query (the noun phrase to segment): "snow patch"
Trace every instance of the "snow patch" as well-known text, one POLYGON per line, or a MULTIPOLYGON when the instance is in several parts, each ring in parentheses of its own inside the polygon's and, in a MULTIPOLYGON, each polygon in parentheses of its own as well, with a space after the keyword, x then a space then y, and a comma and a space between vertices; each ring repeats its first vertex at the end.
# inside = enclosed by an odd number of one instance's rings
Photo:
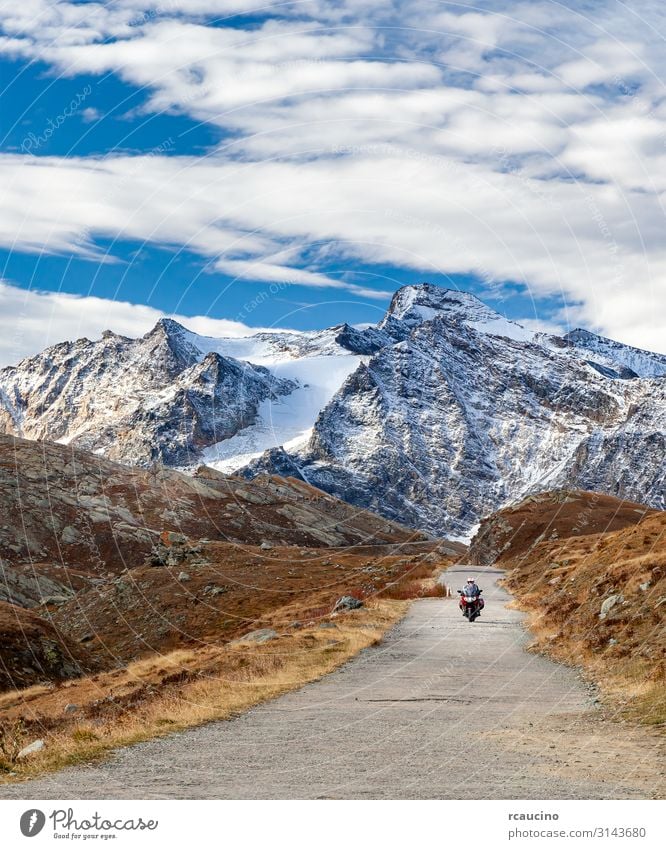
POLYGON ((346 355, 342 356, 321 356, 273 364, 272 371, 277 377, 297 381, 300 387, 288 395, 273 400, 269 399, 261 402, 256 422, 229 439, 221 441, 205 449, 202 453, 201 462, 226 474, 235 471, 271 448, 282 446, 287 450, 298 450, 306 445, 317 417, 344 382, 364 358, 357 356, 346 355))

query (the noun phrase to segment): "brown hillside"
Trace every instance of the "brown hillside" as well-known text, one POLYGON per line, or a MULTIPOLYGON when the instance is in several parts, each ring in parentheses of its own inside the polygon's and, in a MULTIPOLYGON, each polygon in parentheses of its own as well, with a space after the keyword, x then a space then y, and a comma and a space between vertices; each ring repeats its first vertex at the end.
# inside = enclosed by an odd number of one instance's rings
POLYGON ((514 559, 545 540, 584 536, 618 530, 635 524, 647 515, 660 512, 640 504, 597 493, 577 490, 559 490, 530 496, 517 504, 496 512, 482 521, 478 532, 472 541, 469 552, 470 563, 491 564, 507 558, 514 559))
POLYGON ((91 662, 84 648, 62 635, 55 627, 33 612, 16 606, 0 602, 0 692, 15 687, 27 686, 39 681, 59 681, 80 675, 91 668, 91 662))
POLYGON ((361 509, 355 508, 298 481, 267 476, 251 481, 226 476, 204 467, 193 477, 160 466, 150 470, 122 466, 86 452, 46 442, 36 442, 0 435, 0 560, 11 574, 0 586, 0 599, 24 606, 39 604, 44 597, 80 589, 87 579, 106 579, 140 565, 163 531, 181 532, 191 538, 255 544, 267 541, 285 545, 319 547, 393 543, 428 537, 361 509))
POLYGON ((591 493, 568 494, 566 499, 558 492, 495 514, 485 521, 471 547, 471 555, 488 563, 494 548, 499 553, 491 560, 506 569, 506 585, 516 595, 519 605, 531 614, 530 626, 535 635, 535 647, 564 662, 584 666, 615 705, 655 725, 666 720, 666 514, 591 493))
POLYGON ((252 629, 328 615, 336 599, 347 592, 371 598, 412 572, 429 555, 428 574, 463 546, 428 540, 427 536, 340 501, 300 481, 265 475, 252 481, 226 476, 204 466, 192 477, 167 469, 129 468, 67 446, 0 436, 0 571, 0 602, 4 602, 0 646, 0 690, 78 674, 78 659, 92 657, 97 668, 106 669, 158 652, 224 643, 252 629))

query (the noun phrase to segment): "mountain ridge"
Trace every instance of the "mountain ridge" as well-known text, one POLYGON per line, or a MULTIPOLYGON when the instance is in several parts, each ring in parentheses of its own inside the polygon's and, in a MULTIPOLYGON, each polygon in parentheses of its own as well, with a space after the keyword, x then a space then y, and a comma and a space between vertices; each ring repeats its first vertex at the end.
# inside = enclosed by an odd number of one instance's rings
POLYGON ((563 336, 535 332, 500 315, 470 293, 422 284, 399 288, 378 325, 357 328, 344 323, 315 332, 277 331, 230 339, 199 336, 168 317, 138 340, 106 333, 100 341, 66 342, 0 371, 0 432, 71 443, 125 463, 146 465, 156 462, 188 469, 201 463, 249 477, 261 472, 293 474, 349 502, 434 533, 469 534, 481 517, 534 490, 561 485, 591 489, 663 507, 663 477, 658 458, 664 447, 664 396, 666 356, 637 349, 578 328, 563 336))

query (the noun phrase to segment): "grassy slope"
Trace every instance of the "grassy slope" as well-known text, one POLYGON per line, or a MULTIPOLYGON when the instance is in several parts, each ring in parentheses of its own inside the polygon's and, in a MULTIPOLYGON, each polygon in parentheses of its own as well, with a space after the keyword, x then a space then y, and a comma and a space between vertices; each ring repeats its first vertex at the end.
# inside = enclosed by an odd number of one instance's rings
POLYGON ((42 686, 0 697, 0 710, 4 718, 5 733, 0 752, 0 783, 26 778, 74 764, 96 760, 115 747, 132 744, 211 721, 229 719, 248 708, 317 679, 337 668, 363 649, 379 642, 386 631, 404 615, 409 603, 402 601, 378 601, 359 611, 338 616, 333 627, 322 629, 319 622, 295 632, 286 632, 264 644, 229 644, 224 647, 175 652, 138 661, 123 669, 72 681, 54 690, 42 686), (48 746, 39 754, 21 762, 14 757, 21 746, 33 739, 39 723, 48 746), (63 712, 67 704, 79 704, 77 713, 68 715, 63 712), (29 736, 21 719, 26 717, 32 727, 29 736))
MULTIPOLYGON (((495 520, 495 537, 500 543, 496 564, 507 570, 506 585, 516 596, 520 607, 530 613, 529 625, 535 636, 534 647, 563 662, 583 666, 598 685, 608 701, 626 715, 657 726, 666 722, 666 590, 665 513, 645 510, 588 493, 576 493, 566 502, 553 496, 522 505, 519 509, 503 511, 495 520), (601 616, 602 602, 613 596, 621 596, 606 614, 601 616), (532 544, 525 543, 531 534, 532 544)), ((472 551, 488 553, 488 549, 478 545, 472 551)), ((490 521, 485 528, 486 544, 490 533, 490 521)))

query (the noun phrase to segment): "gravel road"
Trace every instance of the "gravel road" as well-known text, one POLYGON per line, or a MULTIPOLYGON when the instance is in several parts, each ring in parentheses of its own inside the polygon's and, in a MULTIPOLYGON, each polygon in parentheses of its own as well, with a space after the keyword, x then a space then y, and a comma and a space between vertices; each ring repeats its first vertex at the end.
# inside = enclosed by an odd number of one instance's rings
MULTIPOLYGON (((41 779, 0 788, 0 798, 497 798, 648 798, 663 795, 664 777, 657 740, 650 732, 602 718, 592 702, 592 693, 574 671, 527 652, 521 613, 505 608, 509 596, 494 583, 500 572, 473 567, 486 599, 484 615, 472 625, 461 616, 455 599, 425 599, 415 602, 407 616, 378 647, 367 650, 338 671, 313 684, 255 708, 237 718, 121 750, 103 764, 72 768, 41 779)), ((465 567, 454 567, 445 578, 454 589, 464 583, 465 567)))

